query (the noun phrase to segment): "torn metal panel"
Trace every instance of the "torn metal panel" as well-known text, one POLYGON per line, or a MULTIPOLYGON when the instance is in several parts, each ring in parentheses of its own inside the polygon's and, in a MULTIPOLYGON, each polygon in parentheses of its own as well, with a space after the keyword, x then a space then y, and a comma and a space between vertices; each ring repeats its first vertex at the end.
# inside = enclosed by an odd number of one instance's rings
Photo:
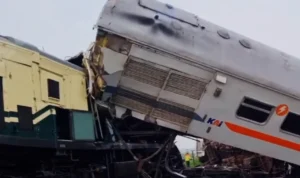
POLYGON ((106 30, 140 43, 153 47, 181 57, 187 61, 192 62, 196 65, 202 65, 256 84, 293 97, 300 98, 300 84, 292 81, 297 81, 300 71, 296 69, 300 67, 300 62, 297 58, 288 55, 283 56, 281 52, 251 39, 220 27, 216 25, 199 18, 195 19, 193 14, 187 12, 183 12, 179 9, 163 3, 154 0, 150 1, 128 0, 119 0, 114 2, 110 1, 107 2, 96 24, 98 28, 106 30), (200 26, 194 26, 197 22, 200 26), (223 30, 221 34, 219 30, 223 30))

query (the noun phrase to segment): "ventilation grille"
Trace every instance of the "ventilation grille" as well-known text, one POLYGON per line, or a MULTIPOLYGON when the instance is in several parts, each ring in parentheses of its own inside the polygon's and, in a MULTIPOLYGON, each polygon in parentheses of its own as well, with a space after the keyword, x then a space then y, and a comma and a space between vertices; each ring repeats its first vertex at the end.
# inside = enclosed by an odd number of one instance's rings
POLYGON ((124 107, 141 113, 144 114, 150 113, 152 108, 151 106, 144 103, 140 102, 136 100, 130 99, 130 98, 118 95, 116 95, 113 99, 113 101, 114 103, 124 107))
POLYGON ((194 109, 190 107, 186 106, 176 103, 163 99, 159 99, 160 106, 161 105, 165 105, 165 107, 161 107, 157 108, 154 109, 151 115, 152 118, 158 119, 170 122, 174 124, 179 125, 188 126, 190 123, 193 116, 193 113, 194 109))
MULTIPOLYGON (((186 128, 190 123, 194 115, 194 108, 185 105, 179 104, 178 98, 174 98, 174 102, 159 98, 159 94, 157 89, 153 89, 156 93, 152 96, 144 93, 144 90, 149 90, 153 87, 145 88, 144 84, 139 87, 128 86, 124 84, 119 84, 117 94, 113 96, 113 100, 115 104, 147 115, 154 119, 158 119, 170 123, 186 128)), ((138 83, 144 83, 172 93, 171 97, 181 95, 191 99, 185 101, 191 101, 193 105, 195 101, 190 100, 200 100, 200 98, 205 89, 207 82, 205 81, 194 79, 179 73, 180 72, 172 73, 174 72, 171 68, 163 70, 165 67, 156 65, 140 62, 142 59, 137 60, 130 59, 126 65, 122 76, 135 80, 138 86, 138 83)), ((150 91, 146 93, 155 93, 150 91)))
POLYGON ((145 114, 149 114, 151 118, 163 120, 177 125, 184 126, 188 126, 194 114, 194 109, 190 107, 162 99, 156 100, 156 98, 142 93, 123 88, 119 88, 117 94, 113 98, 113 102, 117 105, 119 105, 137 112, 145 114))
POLYGON ((130 60, 126 67, 123 75, 146 84, 161 88, 163 85, 168 75, 168 71, 165 71, 147 64, 131 60, 130 60))
POLYGON ((156 99, 154 99, 156 98, 149 95, 135 91, 125 88, 119 88, 116 95, 113 97, 113 101, 114 103, 119 105, 133 110, 144 114, 147 114, 151 112, 153 105, 156 99))
POLYGON ((195 99, 200 99, 201 95, 204 91, 207 83, 194 79, 177 74, 173 73, 174 74, 171 74, 169 79, 165 88, 166 91, 168 91, 181 95, 189 97, 195 99))
POLYGON ((195 109, 191 107, 187 106, 177 103, 164 99, 159 99, 159 102, 170 105, 176 107, 175 109, 178 108, 180 108, 187 111, 193 112, 195 109))
POLYGON ((177 125, 181 125, 188 126, 191 121, 191 118, 189 118, 181 116, 178 115, 164 110, 159 109, 155 109, 152 114, 151 117, 152 118, 158 119, 171 122, 172 123, 177 125))

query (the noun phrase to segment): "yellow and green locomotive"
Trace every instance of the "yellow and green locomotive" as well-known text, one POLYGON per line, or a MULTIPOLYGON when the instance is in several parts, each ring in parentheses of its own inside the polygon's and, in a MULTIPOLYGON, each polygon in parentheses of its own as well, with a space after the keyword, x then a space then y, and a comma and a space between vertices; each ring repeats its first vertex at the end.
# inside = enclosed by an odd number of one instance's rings
MULTIPOLYGON (((0 143, 4 141, 7 144, 28 144, 28 146, 53 146, 55 139, 60 137, 63 132, 64 128, 59 128, 60 122, 64 122, 68 123, 68 115, 72 115, 73 129, 75 138, 78 133, 75 131, 79 123, 83 127, 92 123, 93 119, 92 115, 88 110, 85 75, 81 68, 77 66, 59 59, 42 51, 31 45, 11 37, 2 37, 0 39, 0 88, 1 92, 0 99, 0 133, 8 138, 5 141, 1 138, 0 143), (82 123, 78 117, 84 115, 85 123, 82 123), (43 140, 52 141, 48 143, 43 140), (15 139, 8 139, 13 136, 15 139), (27 141, 33 139, 36 141, 27 141)), ((83 139, 94 139, 92 132, 94 128, 86 128, 85 135, 90 134, 90 136, 83 139)), ((83 135, 77 137, 82 140, 83 135)))
MULTIPOLYGON (((142 163, 148 169, 153 170, 153 160, 157 160, 158 153, 165 153, 165 149, 174 136, 168 129, 141 121, 128 115, 126 119, 117 119, 110 106, 101 101, 101 94, 105 85, 102 75, 106 73, 101 66, 101 59, 97 64, 93 61, 88 61, 86 54, 81 53, 67 61, 62 60, 45 52, 30 44, 12 37, 0 36, 0 162, 0 171, 4 176, 37 177, 104 177, 108 178, 115 177, 129 177, 147 173, 137 165, 142 163), (100 66, 99 70, 95 68, 100 66)), ((177 156, 179 163, 176 167, 182 167, 181 156, 175 146, 170 153, 177 156)), ((94 46, 92 56, 97 59, 97 50, 94 46)))

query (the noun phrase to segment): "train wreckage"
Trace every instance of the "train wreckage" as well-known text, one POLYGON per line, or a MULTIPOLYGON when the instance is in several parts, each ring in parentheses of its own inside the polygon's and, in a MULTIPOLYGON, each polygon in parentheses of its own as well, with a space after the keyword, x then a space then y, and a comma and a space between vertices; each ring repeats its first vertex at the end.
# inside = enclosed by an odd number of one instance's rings
POLYGON ((155 0, 108 0, 102 10, 95 27, 97 31, 95 40, 86 51, 64 61, 43 51, 32 45, 12 37, 0 36, 0 145, 0 172, 3 177, 104 177, 108 178, 127 177, 161 178, 174 177, 219 177, 223 175, 257 177, 299 177, 300 156, 299 131, 297 124, 300 118, 296 111, 300 106, 300 84, 295 82, 300 74, 300 61, 296 58, 201 19, 193 14, 155 0), (177 135, 190 136, 205 139, 205 156, 200 158, 206 166, 193 169, 185 169, 178 149, 174 144, 174 140, 177 135))

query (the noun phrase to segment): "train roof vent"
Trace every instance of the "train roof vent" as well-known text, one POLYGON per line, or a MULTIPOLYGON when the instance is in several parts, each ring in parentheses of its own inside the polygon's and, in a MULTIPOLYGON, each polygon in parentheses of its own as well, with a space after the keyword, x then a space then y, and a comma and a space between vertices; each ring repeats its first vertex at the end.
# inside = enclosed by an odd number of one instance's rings
POLYGON ((218 30, 217 32, 219 36, 225 39, 230 39, 230 36, 228 32, 223 30, 218 30))
POLYGON ((181 9, 176 8, 172 6, 169 4, 165 4, 155 0, 139 0, 139 5, 143 7, 167 16, 171 18, 179 20, 179 21, 187 23, 193 26, 197 27, 199 26, 198 21, 198 20, 194 14, 187 12, 181 9))
POLYGON ((239 43, 244 47, 248 49, 251 49, 251 45, 247 40, 243 39, 242 39, 238 41, 240 42, 239 43))

